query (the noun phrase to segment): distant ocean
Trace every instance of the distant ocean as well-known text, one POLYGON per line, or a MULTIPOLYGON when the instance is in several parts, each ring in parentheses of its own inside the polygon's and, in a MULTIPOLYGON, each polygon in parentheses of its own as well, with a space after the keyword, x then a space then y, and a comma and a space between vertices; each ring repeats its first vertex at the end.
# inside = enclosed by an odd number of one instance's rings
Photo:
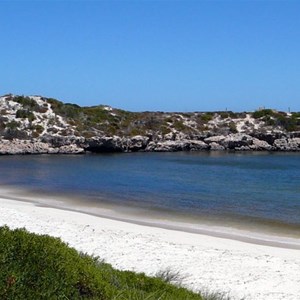
POLYGON ((5 186, 16 186, 34 194, 56 195, 64 196, 71 200, 74 199, 82 205, 99 207, 111 205, 125 211, 132 209, 145 215, 157 216, 161 219, 177 220, 198 223, 217 224, 251 229, 278 231, 286 235, 300 238, 300 153, 266 153, 188 152, 176 153, 139 153, 117 154, 62 155, 16 156, 0 156, 0 185, 5 186))

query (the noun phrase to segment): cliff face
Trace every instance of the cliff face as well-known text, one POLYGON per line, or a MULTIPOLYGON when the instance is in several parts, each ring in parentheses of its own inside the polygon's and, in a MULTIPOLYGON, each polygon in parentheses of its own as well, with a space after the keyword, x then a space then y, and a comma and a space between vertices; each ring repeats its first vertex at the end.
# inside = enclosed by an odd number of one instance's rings
POLYGON ((54 99, 37 96, 30 97, 7 95, 0 97, 0 154, 28 154, 51 153, 83 153, 87 151, 96 152, 168 151, 228 150, 257 150, 280 151, 300 151, 300 113, 289 113, 279 112, 267 109, 252 113, 212 112, 177 113, 147 112, 135 113, 112 108, 108 106, 80 107, 73 104, 65 104, 54 99))

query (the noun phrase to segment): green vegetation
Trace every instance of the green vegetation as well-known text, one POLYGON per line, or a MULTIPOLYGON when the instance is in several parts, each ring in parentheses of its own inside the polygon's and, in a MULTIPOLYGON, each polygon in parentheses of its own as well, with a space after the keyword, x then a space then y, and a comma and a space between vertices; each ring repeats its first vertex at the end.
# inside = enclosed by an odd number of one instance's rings
POLYGON ((15 96, 10 99, 22 105, 24 110, 31 112, 35 111, 36 112, 43 113, 47 111, 47 107, 43 106, 40 106, 35 100, 30 98, 31 97, 19 96, 15 96))
POLYGON ((37 124, 37 125, 30 126, 30 128, 32 131, 32 137, 35 138, 39 137, 42 132, 44 131, 44 127, 41 125, 37 124))
POLYGON ((35 110, 38 106, 37 102, 29 97, 21 96, 15 96, 14 98, 13 96, 13 101, 18 103, 22 105, 25 108, 32 109, 30 110, 35 110))
POLYGON ((187 128, 186 127, 183 123, 184 122, 180 120, 176 120, 173 124, 174 128, 178 131, 183 131, 187 128))
MULTIPOLYGON (((125 111, 120 109, 107 109, 107 107, 102 105, 90 107, 82 107, 72 104, 66 104, 54 99, 46 99, 55 113, 67 119, 68 123, 76 127, 78 135, 82 135, 86 137, 92 137, 99 131, 100 131, 108 135, 123 135, 127 136, 142 135, 147 135, 147 132, 162 132, 162 134, 166 134, 170 132, 170 128, 168 128, 166 119, 163 113, 159 112, 144 112, 138 113, 125 111)), ((178 123, 174 124, 175 128, 187 129, 185 125, 178 123)))
POLYGON ((205 113, 201 115, 201 120, 204 122, 208 122, 212 120, 213 118, 213 113, 209 112, 205 113))
POLYGON ((1 119, 0 120, 0 132, 4 130, 6 127, 6 126, 5 122, 1 119))
MULTIPOLYGON (((119 109, 108 108, 102 105, 90 107, 81 107, 77 105, 70 104, 66 104, 54 99, 47 99, 55 113, 62 116, 67 119, 68 123, 76 127, 78 136, 81 134, 87 137, 95 135, 100 131, 108 135, 117 135, 128 136, 154 134, 162 134, 164 135, 171 132, 171 127, 177 130, 187 133, 192 133, 195 131, 188 126, 186 126, 177 114, 170 115, 169 113, 155 112, 130 112, 119 109)), ((205 123, 212 119, 214 114, 212 113, 205 113, 200 123, 205 123)), ((193 114, 189 113, 184 113, 179 115, 189 118, 193 118, 193 114)))
POLYGON ((106 110, 104 106, 82 107, 76 104, 64 103, 55 99, 49 98, 48 97, 47 102, 50 103, 52 109, 56 114, 61 116, 65 118, 69 123, 77 128, 79 134, 81 133, 85 135, 94 135, 95 130, 107 132, 107 134, 115 134, 119 127, 120 118, 118 116, 114 117, 110 112, 106 110))
MULTIPOLYGON (((11 230, 7 227, 0 227, 0 299, 10 300, 44 299, 80 299, 117 300, 125 299, 148 300, 196 300, 213 299, 207 296, 193 293, 183 288, 174 286, 166 282, 175 278, 170 272, 158 274, 160 278, 152 278, 132 272, 115 270, 109 265, 85 254, 79 253, 74 249, 69 247, 59 239, 43 235, 32 234, 23 229, 11 230)), ((224 299, 222 296, 214 299, 224 299)))
MULTIPOLYGON (((48 118, 47 131, 52 134, 57 133, 66 136, 73 134, 87 138, 104 135, 111 136, 116 135, 126 137, 131 137, 136 135, 140 135, 156 137, 163 136, 173 131, 177 131, 192 136, 199 133, 199 131, 207 131, 211 130, 216 134, 220 134, 237 133, 236 122, 234 119, 243 119, 247 116, 245 112, 235 113, 231 111, 204 112, 190 113, 137 112, 131 112, 102 105, 89 107, 81 107, 75 104, 67 103, 51 98, 41 98, 46 102, 43 104, 29 97, 19 96, 11 96, 10 100, 20 103, 23 107, 16 111, 16 118, 27 119, 31 122, 38 118, 35 112, 46 112, 50 104, 55 116, 41 116, 45 119, 48 118), (60 116, 70 125, 73 126, 72 130, 67 129, 63 130, 55 128, 55 124, 59 127, 64 127, 61 121, 60 116), (216 118, 215 126, 211 121, 216 118)), ((300 113, 295 113, 289 114, 270 109, 263 109, 253 112, 252 116, 259 121, 264 122, 261 127, 267 126, 279 128, 286 131, 300 131, 300 113)), ((3 132, 9 129, 13 130, 17 129, 16 124, 8 124, 3 120, 0 128, 3 132)), ((43 131, 41 128, 33 131, 33 137, 38 137, 43 131)), ((13 137, 13 132, 10 131, 9 136, 13 137)), ((255 130, 253 127, 247 130, 255 130)), ((249 122, 245 126, 249 126, 249 122)))
POLYGON ((6 123, 5 127, 8 129, 14 130, 17 129, 20 124, 20 123, 14 120, 13 120, 10 122, 6 123))
POLYGON ((254 116, 252 117, 256 119, 261 118, 267 116, 272 116, 274 115, 274 111, 271 109, 260 109, 262 110, 258 110, 254 112, 252 116, 254 116))
POLYGON ((34 130, 39 134, 40 134, 44 131, 44 127, 40 125, 35 125, 35 127, 34 125, 32 129, 34 130))
POLYGON ((33 114, 34 113, 28 110, 17 110, 16 114, 16 118, 26 118, 31 122, 35 120, 35 115, 33 114))
POLYGON ((253 116, 254 118, 263 120, 267 126, 278 126, 288 131, 296 131, 300 130, 300 121, 299 117, 300 113, 292 113, 291 117, 284 112, 280 112, 270 109, 264 109, 253 112, 253 116))
POLYGON ((231 133, 237 133, 238 131, 235 123, 234 122, 230 122, 229 125, 229 129, 231 133))

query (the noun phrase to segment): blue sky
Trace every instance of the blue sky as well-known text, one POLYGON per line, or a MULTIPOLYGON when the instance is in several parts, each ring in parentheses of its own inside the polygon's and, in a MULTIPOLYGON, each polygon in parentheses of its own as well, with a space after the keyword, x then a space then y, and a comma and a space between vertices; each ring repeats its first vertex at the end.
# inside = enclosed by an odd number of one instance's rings
POLYGON ((263 106, 287 111, 289 107, 293 111, 300 111, 300 1, 4 1, 0 1, 0 66, 1 70, 0 94, 11 93, 29 95, 34 94, 57 98, 63 101, 86 105, 106 104, 116 107, 136 111, 150 110, 167 111, 208 111, 217 110, 250 111, 263 106))

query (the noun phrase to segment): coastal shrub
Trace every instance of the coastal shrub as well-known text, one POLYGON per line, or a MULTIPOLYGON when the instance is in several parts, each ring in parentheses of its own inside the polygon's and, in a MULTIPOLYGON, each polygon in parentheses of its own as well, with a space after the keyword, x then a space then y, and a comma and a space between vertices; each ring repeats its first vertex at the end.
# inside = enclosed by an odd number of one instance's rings
POLYGON ((89 139, 87 138, 91 138, 97 135, 93 132, 89 131, 84 131, 79 134, 83 136, 83 137, 89 139))
POLYGON ((235 113, 232 111, 219 111, 221 112, 216 112, 220 117, 221 119, 225 119, 229 118, 234 119, 241 118, 245 118, 245 114, 243 113, 235 113))
POLYGON ((257 119, 263 117, 268 116, 272 116, 274 115, 274 111, 271 109, 260 109, 262 110, 258 110, 256 111, 252 114, 253 118, 257 119))
POLYGON ((62 102, 52 98, 47 98, 49 99, 46 99, 49 104, 50 102, 51 107, 55 114, 57 114, 67 119, 79 119, 82 108, 78 105, 69 103, 65 103, 65 104, 62 102))
POLYGON ((42 105, 44 106, 39 106, 39 107, 36 111, 40 113, 46 113, 48 110, 48 106, 42 105))
POLYGON ((12 300, 23 299, 87 299, 110 300, 129 299, 194 300, 206 300, 200 294, 196 294, 185 289, 171 285, 160 279, 148 277, 144 274, 137 274, 133 272, 115 270, 109 265, 96 258, 78 252, 74 249, 69 247, 58 238, 30 233, 23 229, 10 230, 7 226, 0 228, 0 299, 12 300))
POLYGON ((5 109, 1 109, 0 111, 0 115, 3 116, 8 114, 8 111, 5 109))
POLYGON ((31 122, 35 120, 35 116, 34 113, 28 110, 19 109, 21 110, 17 110, 16 114, 16 118, 24 118, 24 119, 26 118, 31 122))
POLYGON ((291 117, 292 119, 296 125, 297 126, 299 127, 300 125, 300 113, 294 113, 294 115, 293 113, 291 117))
POLYGON ((51 107, 54 111, 58 108, 60 108, 63 104, 64 103, 56 99, 52 98, 45 98, 45 99, 51 106, 51 107))
POLYGON ((229 129, 231 133, 237 133, 238 132, 237 127, 235 122, 230 122, 229 125, 229 129))
POLYGON ((58 129, 54 127, 48 127, 47 130, 47 132, 55 134, 59 132, 59 129, 58 129))
POLYGON ((281 127, 287 131, 296 131, 300 129, 300 122, 297 116, 298 115, 293 113, 290 117, 287 113, 283 112, 279 112, 269 109, 262 109, 264 110, 260 110, 253 113, 253 117, 257 119, 259 119, 259 118, 263 120, 267 126, 277 126, 281 127))
POLYGON ((13 130, 17 129, 20 124, 20 123, 14 120, 11 121, 7 123, 6 124, 6 128, 13 130))
POLYGON ((158 129, 160 125, 160 121, 157 116, 149 114, 150 115, 145 115, 145 128, 151 130, 158 130, 158 129))
POLYGON ((296 119, 300 119, 300 112, 292 112, 292 117, 296 119))
POLYGON ((164 121, 166 122, 164 123, 173 123, 173 118, 171 116, 167 116, 169 117, 166 117, 164 121))
POLYGON ((28 133, 24 130, 20 130, 16 128, 12 129, 8 128, 6 128, 4 133, 3 135, 4 139, 10 140, 17 139, 21 139, 25 140, 29 139, 29 137, 28 133))
POLYGON ((220 112, 219 114, 221 118, 221 119, 225 119, 230 117, 230 116, 229 112, 220 112))
POLYGON ((19 96, 15 96, 12 100, 20 104, 25 108, 33 110, 35 110, 39 108, 39 106, 36 101, 30 98, 31 97, 19 96))
POLYGON ((34 126, 33 129, 39 134, 40 134, 44 131, 44 127, 41 125, 38 124, 34 126))
POLYGON ((80 106, 73 104, 67 103, 62 106, 61 107, 60 112, 59 110, 60 115, 66 117, 66 118, 70 118, 74 119, 78 118, 81 110, 80 106))
POLYGON ((267 126, 274 126, 276 123, 275 119, 268 115, 266 116, 264 116, 262 120, 264 121, 267 126))
POLYGON ((187 128, 186 127, 181 120, 177 120, 173 123, 173 127, 177 130, 179 131, 183 131, 187 128))
POLYGON ((161 126, 161 128, 160 129, 162 134, 165 135, 171 132, 171 129, 167 126, 161 126))
POLYGON ((213 118, 213 113, 208 112, 203 114, 202 113, 201 117, 200 117, 203 122, 208 122, 212 120, 213 118))
POLYGON ((0 119, 0 130, 4 130, 6 127, 6 125, 4 121, 0 119))
POLYGON ((297 125, 297 121, 295 119, 291 118, 287 120, 286 121, 283 126, 286 130, 292 132, 290 131, 295 131, 299 130, 299 122, 297 125))
POLYGON ((36 125, 29 126, 31 127, 28 129, 32 130, 32 133, 31 134, 33 138, 35 138, 39 137, 42 132, 44 131, 44 127, 41 125, 38 124, 36 125))

